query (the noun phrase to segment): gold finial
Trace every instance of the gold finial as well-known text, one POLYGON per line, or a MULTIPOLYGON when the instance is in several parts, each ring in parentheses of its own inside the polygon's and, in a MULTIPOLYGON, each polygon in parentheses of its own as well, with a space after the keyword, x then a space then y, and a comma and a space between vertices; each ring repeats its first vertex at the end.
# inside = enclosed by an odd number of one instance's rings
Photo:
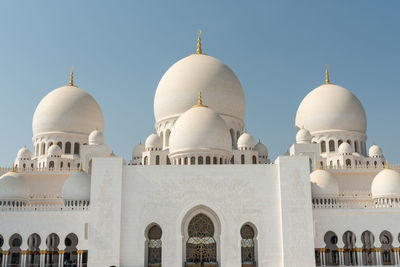
POLYGON ((83 164, 81 160, 79 171, 81 172, 85 171, 83 169, 83 164))
POLYGON ((205 105, 203 105, 202 100, 202 95, 201 91, 199 91, 198 96, 198 101, 197 105, 192 106, 193 108, 196 107, 208 107, 205 105))
POLYGON ((15 165, 13 163, 12 165, 11 172, 16 172, 15 169, 15 165))
POLYGON ((386 160, 385 169, 392 169, 389 167, 388 160, 386 160))
POLYGON ((322 170, 322 165, 320 160, 318 163, 318 170, 322 170))
POLYGON ((330 84, 329 75, 328 69, 328 65, 326 65, 325 68, 325 84, 330 84))
POLYGON ((73 75, 74 67, 71 68, 70 79, 69 84, 70 86, 74 86, 73 77, 73 75))
POLYGON ((198 34, 197 43, 197 49, 196 54, 202 54, 201 42, 201 38, 200 37, 202 33, 202 30, 199 30, 198 34))

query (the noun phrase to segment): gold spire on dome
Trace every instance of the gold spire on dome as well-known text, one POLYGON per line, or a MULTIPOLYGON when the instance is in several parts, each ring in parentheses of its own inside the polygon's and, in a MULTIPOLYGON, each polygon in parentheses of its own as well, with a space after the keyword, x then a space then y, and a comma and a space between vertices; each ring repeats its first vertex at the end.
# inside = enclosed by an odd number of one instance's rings
POLYGON ((392 169, 389 167, 388 160, 386 160, 385 169, 392 169))
POLYGON ((73 74, 74 68, 72 65, 70 76, 69 86, 70 84, 70 86, 74 86, 73 78, 73 74))
POLYGON ((329 75, 328 69, 328 65, 326 65, 325 68, 325 84, 330 84, 329 75))
POLYGON ((197 105, 192 106, 193 108, 196 107, 208 107, 205 105, 203 105, 202 100, 202 96, 201 91, 199 91, 198 96, 198 101, 197 105))
POLYGON ((197 49, 196 53, 197 55, 202 54, 201 42, 201 38, 200 37, 202 33, 202 30, 199 30, 198 34, 197 43, 197 49))

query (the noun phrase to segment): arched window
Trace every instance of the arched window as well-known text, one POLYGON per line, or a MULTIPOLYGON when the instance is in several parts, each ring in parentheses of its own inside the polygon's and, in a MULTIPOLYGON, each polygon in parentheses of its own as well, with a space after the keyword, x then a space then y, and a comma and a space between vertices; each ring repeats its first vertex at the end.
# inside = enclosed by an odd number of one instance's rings
POLYGON ((144 158, 144 165, 148 165, 148 158, 146 155, 144 158))
POLYGON ((170 165, 171 164, 170 159, 167 154, 166 159, 167 165, 170 165))
POLYGON ((329 152, 334 152, 335 150, 335 144, 334 140, 330 140, 329 143, 329 152))
POLYGON ((193 155, 190 160, 190 164, 193 165, 195 165, 195 158, 193 155))
POLYGON ((62 151, 62 142, 58 142, 57 144, 62 151))
POLYGON ((200 156, 198 158, 198 164, 201 165, 203 164, 203 158, 204 157, 200 156))
POLYGON ((211 163, 211 160, 209 156, 207 156, 206 159, 206 163, 207 165, 211 163))
POLYGON ((73 267, 77 267, 78 259, 77 251, 78 237, 73 233, 69 233, 71 234, 68 234, 64 241, 65 245, 64 256, 64 266, 73 267))
POLYGON ((242 267, 245 267, 256 266, 255 253, 255 234, 254 230, 250 225, 246 224, 244 225, 243 225, 240 231, 241 238, 241 255, 242 267))
POLYGON ((231 160, 231 164, 234 164, 234 156, 232 156, 231 160))
POLYGON ((350 167, 351 165, 351 160, 350 159, 346 159, 346 166, 350 167))
POLYGON ((253 164, 257 164, 257 158, 254 154, 252 157, 252 162, 253 164))
POLYGON ((40 236, 38 234, 34 233, 35 234, 30 235, 27 242, 28 242, 28 252, 26 255, 26 265, 27 267, 31 267, 40 266, 40 250, 39 245, 40 247, 41 240, 40 236))
POLYGON ((148 237, 148 267, 161 267, 162 259, 162 244, 161 240, 162 232, 161 228, 157 225, 153 225, 149 230, 147 235, 148 237))
POLYGON ((361 236, 361 240, 363 245, 362 250, 362 265, 369 266, 371 266, 376 265, 377 261, 376 262, 376 257, 374 243, 374 235, 369 231, 364 231, 361 236))
POLYGON ((71 143, 70 142, 66 142, 65 145, 65 154, 71 154, 71 143))
POLYGON ((236 140, 235 136, 234 131, 233 129, 230 129, 230 132, 232 144, 232 148, 236 147, 235 146, 236 140))
POLYGON ((354 150, 355 152, 359 152, 358 141, 354 141, 354 150))
POLYGON ((347 265, 351 265, 353 266, 358 265, 357 258, 356 245, 356 237, 354 233, 350 231, 346 231, 343 236, 344 250, 343 254, 344 256, 344 264, 347 265))
POLYGON ((58 267, 58 246, 60 241, 58 235, 54 233, 51 233, 46 239, 46 246, 47 246, 45 258, 45 266, 48 267, 58 267))
POLYGON ((242 154, 241 157, 241 164, 245 164, 245 155, 242 154))
POLYGON ((160 165, 160 156, 158 155, 156 155, 156 165, 160 165))
POLYGON ((189 237, 186 243, 186 266, 204 266, 217 267, 217 257, 216 242, 214 238, 214 225, 210 218, 204 214, 201 213, 192 218, 189 224, 188 229, 188 235, 189 237))
POLYGON ((337 235, 334 232, 330 231, 325 234, 324 239, 326 245, 325 248, 325 257, 326 265, 329 266, 334 266, 339 265, 339 253, 337 245, 338 239, 337 235))
POLYGON ((54 161, 50 161, 49 164, 49 168, 54 168, 54 161))
POLYGON ((343 142, 343 140, 339 139, 341 140, 338 140, 338 148, 343 142))
POLYGON ((74 146, 74 154, 79 155, 80 153, 80 144, 79 143, 75 143, 74 146))
POLYGON ((63 167, 63 162, 61 160, 60 165, 60 169, 64 168, 63 167))
POLYGON ((327 142, 323 141, 320 143, 321 153, 327 152, 326 151, 326 143, 327 142))
POLYGON ((394 265, 395 263, 393 248, 392 244, 393 240, 391 233, 385 230, 381 233, 379 238, 381 243, 381 253, 382 265, 394 265))
POLYGON ((184 160, 184 165, 188 165, 188 157, 185 157, 184 160))
POLYGON ((213 164, 218 164, 218 160, 217 157, 213 157, 213 164))
POLYGON ((41 155, 44 155, 46 150, 46 146, 45 143, 42 143, 41 146, 41 155))
POLYGON ((20 266, 22 258, 21 256, 21 252, 22 238, 19 234, 16 233, 11 236, 9 240, 9 246, 10 246, 8 258, 7 262, 7 266, 20 266))
POLYGON ((171 132, 170 129, 168 129, 165 134, 165 146, 168 147, 169 147, 169 140, 171 132))

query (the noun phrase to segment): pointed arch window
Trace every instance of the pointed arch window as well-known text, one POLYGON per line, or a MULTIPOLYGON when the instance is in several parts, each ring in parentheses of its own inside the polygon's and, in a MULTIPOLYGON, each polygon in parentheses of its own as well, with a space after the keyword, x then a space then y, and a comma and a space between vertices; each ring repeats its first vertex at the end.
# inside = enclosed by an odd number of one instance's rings
POLYGON ((148 234, 148 267, 161 267, 162 259, 162 244, 161 240, 162 232, 161 228, 157 225, 154 225, 149 229, 148 234))
POLYGON ((255 255, 255 234, 254 230, 250 225, 246 224, 244 225, 243 225, 240 231, 241 238, 241 253, 242 267, 254 267, 256 266, 255 255))

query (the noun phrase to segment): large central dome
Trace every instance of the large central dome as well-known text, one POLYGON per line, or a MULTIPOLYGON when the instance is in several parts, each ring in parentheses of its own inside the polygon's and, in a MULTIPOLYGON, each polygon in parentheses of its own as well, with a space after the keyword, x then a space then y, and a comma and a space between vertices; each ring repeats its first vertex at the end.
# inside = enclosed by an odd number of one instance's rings
POLYGON ((175 119, 193 106, 196 102, 193 96, 202 91, 204 99, 208 106, 224 118, 229 117, 243 122, 245 114, 245 98, 243 90, 239 80, 228 66, 216 58, 203 54, 194 54, 182 59, 169 68, 160 81, 155 95, 154 104, 154 110, 155 118, 157 123, 167 119, 175 119))

